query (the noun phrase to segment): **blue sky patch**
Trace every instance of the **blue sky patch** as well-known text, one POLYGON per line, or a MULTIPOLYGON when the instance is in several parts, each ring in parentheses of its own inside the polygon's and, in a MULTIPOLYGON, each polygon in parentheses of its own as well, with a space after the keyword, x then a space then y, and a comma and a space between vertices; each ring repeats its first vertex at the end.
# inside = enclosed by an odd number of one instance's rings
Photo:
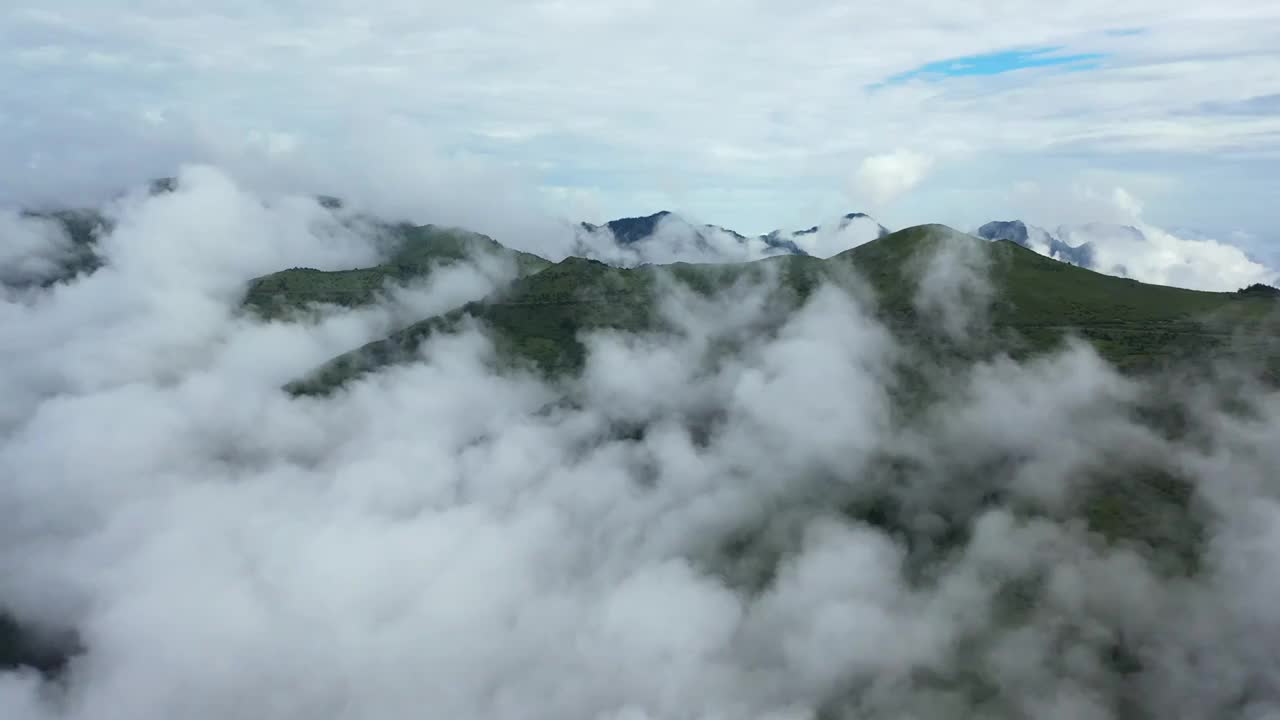
POLYGON ((915 78, 938 79, 958 77, 991 76, 1031 68, 1059 67, 1065 71, 1082 71, 1096 68, 1105 55, 1100 53, 1056 54, 1063 48, 1059 47, 1004 51, 961 57, 929 63, 913 70, 890 77, 884 84, 898 84, 915 78))

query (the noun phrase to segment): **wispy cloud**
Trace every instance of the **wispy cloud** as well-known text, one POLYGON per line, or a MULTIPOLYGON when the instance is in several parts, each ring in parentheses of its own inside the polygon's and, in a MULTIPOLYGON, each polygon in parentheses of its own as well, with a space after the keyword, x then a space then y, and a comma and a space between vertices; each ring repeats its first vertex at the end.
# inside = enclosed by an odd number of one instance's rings
MULTIPOLYGON (((937 166, 975 175, 990 155, 1017 156, 1024 174, 1050 173, 1054 155, 1066 151, 1104 169, 1139 170, 1169 164, 1172 157, 1205 164, 1225 150, 1255 158, 1280 156, 1280 118, 1261 107, 1244 121, 1219 110, 1273 93, 1280 62, 1273 39, 1280 6, 1241 0, 1197 7, 1150 0, 1086 0, 1049 7, 985 0, 962 4, 909 0, 853 11, 838 2, 819 0, 796 10, 759 2, 732 13, 711 0, 520 4, 494 0, 457 4, 318 0, 304 9, 295 3, 211 1, 193 5, 140 0, 123 12, 89 0, 59 0, 55 5, 21 0, 0 13, 0 82, 7 91, 0 112, 0 203, 105 193, 188 161, 222 162, 228 154, 297 180, 356 135, 378 136, 387 117, 412 123, 442 151, 484 156, 532 185, 591 190, 611 216, 645 214, 668 202, 710 221, 756 233, 862 209, 844 188, 861 159, 902 147, 937 158, 937 166), (286 135, 297 140, 293 153, 269 154, 260 138, 286 135)), ((1276 176, 1273 164, 1237 170, 1230 183, 1203 183, 1204 202, 1248 209, 1233 189, 1276 176)), ((956 205, 935 187, 885 222, 947 220, 956 205)), ((416 159, 410 147, 400 159, 429 166, 439 153, 416 159)), ((1154 205, 1153 215, 1181 209, 1154 205)))

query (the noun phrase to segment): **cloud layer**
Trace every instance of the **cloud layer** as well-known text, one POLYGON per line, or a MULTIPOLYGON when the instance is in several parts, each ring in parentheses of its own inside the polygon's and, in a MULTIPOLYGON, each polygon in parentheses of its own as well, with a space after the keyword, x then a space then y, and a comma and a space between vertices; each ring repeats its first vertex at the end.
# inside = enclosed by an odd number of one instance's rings
MULTIPOLYGON (((872 318, 873 299, 826 287, 786 314, 767 276, 710 300, 673 286, 662 294, 667 331, 648 335, 593 334, 583 376, 557 386, 521 373, 496 374, 482 327, 430 340, 417 363, 381 372, 329 398, 289 399, 278 386, 326 357, 386 330, 387 308, 328 315, 310 324, 259 323, 234 311, 248 278, 292 263, 338 267, 370 261, 376 245, 303 198, 257 197, 214 170, 190 170, 175 194, 129 197, 112 209, 116 229, 103 241, 106 267, 76 281, 4 300, 2 321, 20 352, 0 354, 5 410, 0 422, 0 608, 28 626, 77 631, 84 649, 55 684, 23 671, 0 672, 0 702, 12 718, 368 718, 422 714, 476 718, 602 718, 1027 717, 1265 717, 1280 710, 1275 623, 1279 396, 1259 387, 1238 397, 1206 382, 1170 400, 1158 387, 1118 375, 1084 345, 1021 364, 998 358, 926 374, 930 400, 909 411, 898 402, 915 350, 872 318), (1202 533, 1196 575, 1177 573, 1177 544, 1111 538, 1083 522, 1080 504, 1104 470, 1128 479, 1152 470, 1190 479, 1202 533), (1182 438, 1144 422, 1142 409, 1158 399, 1192 409, 1182 438)), ((922 259, 921 315, 957 338, 983 326, 984 268, 958 251, 922 259)), ((445 308, 467 293, 442 292, 434 279, 418 298, 445 308)))
POLYGON ((13 210, 0 210, 0 236, 4 241, 0 248, 0 284, 19 285, 42 282, 58 276, 63 265, 75 257, 75 248, 71 238, 60 224, 51 219, 25 216, 13 210))
POLYGON ((1232 291, 1257 283, 1275 285, 1278 271, 1267 262, 1227 241, 1192 231, 1172 231, 1153 225, 1145 219, 1143 206, 1139 199, 1122 187, 1114 187, 1110 193, 1101 193, 1091 187, 1075 187, 1074 196, 1083 200, 1095 217, 1107 220, 1082 223, 1065 223, 1052 232, 1038 226, 996 221, 977 230, 986 237, 1006 237, 1048 256, 1108 274, 1136 279, 1143 282, 1210 291, 1232 291))

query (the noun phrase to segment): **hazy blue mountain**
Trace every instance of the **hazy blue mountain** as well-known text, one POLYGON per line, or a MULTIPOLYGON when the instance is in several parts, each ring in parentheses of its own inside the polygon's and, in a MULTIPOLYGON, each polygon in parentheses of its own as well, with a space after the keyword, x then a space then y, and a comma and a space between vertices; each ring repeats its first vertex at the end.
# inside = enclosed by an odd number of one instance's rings
POLYGON ((693 224, 671 211, 660 211, 650 215, 615 219, 600 225, 582 222, 579 227, 589 237, 580 243, 581 255, 608 255, 607 250, 590 241, 602 237, 612 241, 619 248, 638 256, 642 262, 705 261, 733 262, 784 254, 827 257, 889 234, 889 230, 864 213, 851 212, 833 221, 795 231, 777 230, 762 235, 748 236, 729 228, 708 224, 693 224))
POLYGON ((979 236, 989 240, 1008 240, 1037 251, 1046 256, 1086 268, 1095 269, 1095 254, 1093 245, 1087 241, 1074 246, 1044 229, 1034 226, 1029 226, 1019 219, 1010 221, 992 221, 980 227, 977 232, 979 236))

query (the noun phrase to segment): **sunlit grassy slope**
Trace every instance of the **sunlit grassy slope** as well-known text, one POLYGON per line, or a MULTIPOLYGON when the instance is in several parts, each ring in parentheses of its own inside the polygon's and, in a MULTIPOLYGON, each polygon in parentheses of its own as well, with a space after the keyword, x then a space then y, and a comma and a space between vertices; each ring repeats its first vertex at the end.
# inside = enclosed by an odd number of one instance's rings
MULTIPOLYGON (((720 265, 677 264, 624 269, 581 258, 571 258, 519 279, 507 290, 443 316, 428 318, 331 361, 288 388, 298 394, 323 393, 373 369, 408 358, 426 336, 471 317, 490 329, 503 357, 553 373, 577 368, 584 357, 579 333, 593 329, 652 330, 662 325, 655 288, 670 279, 706 296, 741 282, 754 282, 771 289, 771 306, 792 308, 827 281, 873 297, 878 316, 898 332, 927 344, 940 342, 917 314, 915 303, 922 266, 942 243, 967 243, 991 285, 990 307, 970 309, 989 318, 985 348, 1022 356, 1052 348, 1071 332, 1092 342, 1105 357, 1124 369, 1145 369, 1217 348, 1257 349, 1256 358, 1270 358, 1276 335, 1271 321, 1275 300, 1252 294, 1202 292, 1147 284, 1102 274, 1050 259, 1009 241, 987 242, 942 226, 928 224, 899 231, 826 260, 803 256, 783 256, 751 263, 720 265)), ((362 275, 345 280, 353 286, 368 279, 362 275)), ((261 298, 264 279, 254 289, 261 298)), ((538 262, 526 261, 531 271, 538 262)))

